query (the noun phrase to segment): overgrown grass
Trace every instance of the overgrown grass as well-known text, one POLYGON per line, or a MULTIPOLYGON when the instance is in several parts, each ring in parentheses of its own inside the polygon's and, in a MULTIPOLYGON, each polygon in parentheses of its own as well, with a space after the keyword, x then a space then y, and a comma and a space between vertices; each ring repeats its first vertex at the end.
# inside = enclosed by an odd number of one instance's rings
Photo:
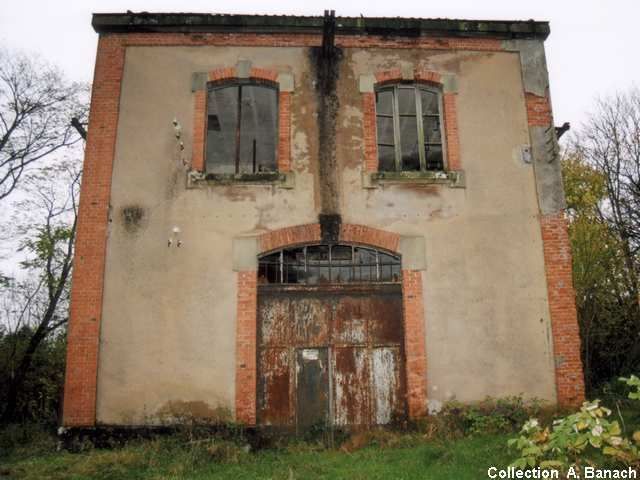
MULTIPOLYGON (((227 479, 390 479, 484 479, 489 466, 506 467, 514 458, 515 452, 507 450, 507 441, 530 415, 554 415, 552 410, 542 408, 538 402, 523 402, 518 396, 499 400, 487 400, 474 405, 448 404, 439 415, 430 417, 404 431, 372 430, 354 434, 349 437, 336 436, 335 448, 326 448, 322 442, 311 439, 277 442, 269 449, 250 451, 240 432, 230 428, 225 434, 211 437, 196 428, 188 428, 173 435, 147 440, 130 441, 127 445, 110 449, 91 449, 80 453, 58 452, 55 437, 27 426, 0 431, 0 480, 3 475, 18 479, 227 479)), ((315 437, 326 439, 326 430, 315 437)))
POLYGON ((385 439, 351 452, 338 449, 326 449, 314 444, 292 444, 284 448, 247 453, 242 445, 220 440, 191 443, 184 443, 175 438, 139 442, 111 450, 93 450, 81 453, 55 452, 27 456, 25 450, 15 452, 1 460, 0 473, 16 479, 187 479, 312 479, 471 479, 486 478, 487 468, 492 465, 505 466, 510 462, 510 454, 505 447, 508 436, 504 434, 478 436, 452 441, 425 440, 421 434, 381 434, 385 439))

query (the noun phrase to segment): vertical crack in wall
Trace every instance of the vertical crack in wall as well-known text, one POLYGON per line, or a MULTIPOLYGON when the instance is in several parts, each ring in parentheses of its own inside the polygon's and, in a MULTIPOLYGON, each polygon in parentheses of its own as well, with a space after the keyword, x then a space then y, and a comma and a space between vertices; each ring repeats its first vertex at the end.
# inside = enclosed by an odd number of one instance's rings
POLYGON ((332 243, 337 243, 341 223, 338 178, 336 154, 336 126, 339 104, 336 88, 339 74, 339 66, 342 56, 342 51, 335 46, 335 32, 336 28, 335 11, 325 11, 324 16, 322 47, 311 48, 312 64, 315 68, 316 81, 315 85, 318 102, 318 115, 319 137, 318 145, 319 175, 319 182, 321 206, 319 220, 323 242, 332 243))

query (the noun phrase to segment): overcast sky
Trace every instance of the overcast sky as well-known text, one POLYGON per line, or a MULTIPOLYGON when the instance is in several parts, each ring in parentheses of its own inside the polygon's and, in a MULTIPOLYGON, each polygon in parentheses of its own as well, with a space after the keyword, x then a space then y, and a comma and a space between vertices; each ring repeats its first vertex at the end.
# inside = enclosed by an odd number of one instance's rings
POLYGON ((353 0, 346 2, 303 0, 282 0, 268 2, 253 0, 237 0, 232 3, 200 0, 68 0, 64 1, 42 0, 5 0, 0 8, 0 43, 10 47, 37 52, 64 69, 68 76, 74 79, 90 81, 93 73, 97 36, 90 25, 92 12, 123 12, 127 11, 222 13, 253 13, 322 15, 324 9, 335 9, 338 16, 368 16, 487 19, 548 20, 551 24, 551 35, 545 43, 551 79, 551 91, 556 124, 569 120, 575 128, 583 120, 595 97, 640 84, 639 40, 637 23, 640 16, 640 0, 444 0, 440 1, 380 0, 353 0))

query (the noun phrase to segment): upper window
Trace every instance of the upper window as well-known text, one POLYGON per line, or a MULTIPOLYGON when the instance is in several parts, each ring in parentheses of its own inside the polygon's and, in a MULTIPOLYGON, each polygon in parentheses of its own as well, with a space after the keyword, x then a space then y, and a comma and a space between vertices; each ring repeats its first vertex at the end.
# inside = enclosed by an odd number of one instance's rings
POLYGON ((211 173, 234 174, 273 172, 277 170, 278 112, 278 97, 276 88, 269 85, 248 82, 240 82, 208 85, 207 112, 206 171, 211 173))
POLYGON ((443 145, 442 140, 441 95, 438 89, 426 85, 410 84, 399 84, 381 87, 376 91, 377 140, 379 171, 439 171, 444 169, 443 145))

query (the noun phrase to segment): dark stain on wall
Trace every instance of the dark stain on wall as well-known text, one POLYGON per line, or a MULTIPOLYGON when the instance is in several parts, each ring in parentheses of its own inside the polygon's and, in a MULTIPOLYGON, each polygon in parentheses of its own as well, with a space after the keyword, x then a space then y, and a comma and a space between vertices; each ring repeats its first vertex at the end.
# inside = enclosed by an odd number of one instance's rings
POLYGON ((335 18, 325 11, 325 20, 322 46, 310 48, 311 63, 315 76, 315 84, 318 106, 318 123, 319 135, 318 148, 319 170, 319 180, 321 207, 321 213, 326 215, 333 214, 339 214, 339 192, 336 156, 336 125, 339 108, 339 101, 336 88, 339 75, 339 68, 343 55, 342 50, 336 47, 334 43, 335 35, 335 18))
POLYGON ((121 217, 123 225, 126 231, 130 233, 135 233, 142 227, 145 220, 145 209, 138 205, 129 205, 121 208, 121 217))

